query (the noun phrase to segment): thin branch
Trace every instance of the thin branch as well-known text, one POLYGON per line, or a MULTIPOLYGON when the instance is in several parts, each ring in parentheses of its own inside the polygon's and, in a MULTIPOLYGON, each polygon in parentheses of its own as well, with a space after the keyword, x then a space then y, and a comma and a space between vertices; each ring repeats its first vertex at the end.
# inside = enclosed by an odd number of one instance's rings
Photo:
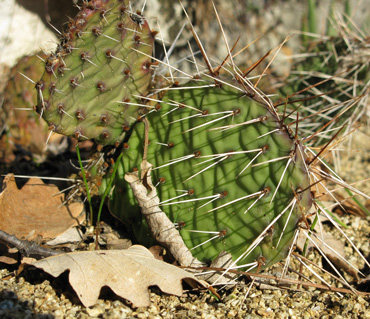
POLYGON ((38 245, 34 242, 26 240, 22 240, 13 235, 11 235, 0 229, 0 240, 4 242, 8 245, 12 246, 18 249, 23 256, 30 257, 30 256, 35 257, 39 257, 39 259, 47 257, 52 256, 58 255, 65 252, 43 247, 38 245))

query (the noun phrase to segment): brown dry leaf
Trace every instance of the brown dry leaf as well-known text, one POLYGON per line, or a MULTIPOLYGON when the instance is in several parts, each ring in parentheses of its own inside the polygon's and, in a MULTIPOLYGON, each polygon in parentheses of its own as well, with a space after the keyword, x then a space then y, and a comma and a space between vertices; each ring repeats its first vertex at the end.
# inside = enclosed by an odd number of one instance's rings
POLYGON ((0 195, 0 229, 19 238, 27 237, 32 231, 33 235, 27 239, 31 239, 41 235, 43 239, 51 239, 63 233, 70 228, 77 225, 82 222, 85 218, 83 210, 83 204, 79 203, 74 203, 68 206, 62 206, 58 208, 64 199, 64 194, 54 195, 60 191, 55 185, 46 185, 41 179, 35 178, 30 179, 23 187, 22 189, 18 189, 13 174, 9 174, 4 178, 3 191, 0 195))
POLYGON ((130 301, 137 307, 146 306, 150 306, 150 298, 148 290, 148 286, 157 286, 165 293, 181 296, 183 292, 181 281, 184 280, 191 285, 195 286, 207 287, 207 284, 197 280, 193 275, 177 267, 155 259, 148 249, 142 246, 135 245, 126 250, 86 251, 69 253, 46 258, 31 264, 34 266, 56 277, 68 270, 70 271, 69 276, 70 283, 82 303, 86 307, 93 306, 97 301, 102 287, 107 286, 116 294, 130 301))
POLYGON ((19 261, 15 258, 14 258, 6 256, 0 256, 0 263, 2 263, 10 265, 16 264, 19 261))
POLYGON ((367 216, 366 212, 351 198, 346 198, 340 194, 336 194, 336 198, 341 204, 334 207, 333 207, 332 211, 336 213, 340 216, 347 213, 362 217, 362 218, 366 218, 367 216))

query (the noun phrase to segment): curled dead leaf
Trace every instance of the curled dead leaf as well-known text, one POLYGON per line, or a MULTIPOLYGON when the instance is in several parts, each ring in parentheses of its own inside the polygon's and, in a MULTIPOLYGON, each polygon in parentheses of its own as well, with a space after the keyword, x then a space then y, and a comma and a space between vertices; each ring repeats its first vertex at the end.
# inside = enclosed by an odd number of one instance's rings
POLYGON ((183 292, 181 280, 184 280, 193 287, 195 286, 207 288, 207 283, 198 280, 191 274, 177 267, 155 259, 148 249, 142 246, 135 245, 126 250, 88 251, 68 253, 46 258, 31 264, 36 267, 56 277, 69 269, 69 281, 83 305, 87 307, 94 305, 97 301, 102 287, 107 286, 116 294, 130 301, 137 307, 150 305, 150 298, 148 290, 149 286, 157 286, 165 293, 181 296, 183 292))

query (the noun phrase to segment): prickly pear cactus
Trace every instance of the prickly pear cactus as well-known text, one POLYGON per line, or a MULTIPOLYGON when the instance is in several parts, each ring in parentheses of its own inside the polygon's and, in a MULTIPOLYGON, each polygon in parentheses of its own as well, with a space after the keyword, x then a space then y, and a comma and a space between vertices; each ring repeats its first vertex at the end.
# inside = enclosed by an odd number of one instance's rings
MULTIPOLYGON (((232 82, 195 80, 180 87, 169 90, 163 100, 146 116, 150 124, 147 160, 154 165, 152 179, 157 188, 161 208, 179 229, 184 241, 195 257, 203 261, 213 259, 223 250, 230 252, 239 265, 250 264, 261 267, 266 267, 284 258, 292 240, 301 216, 311 205, 310 182, 300 141, 289 131, 278 116, 266 97, 257 102, 246 96, 247 92, 239 82, 232 82)), ((134 132, 129 141, 122 165, 127 171, 138 167, 137 152, 143 155, 144 133, 144 124, 138 123, 134 132)))
POLYGON ((38 95, 37 112, 41 114, 48 124, 51 130, 66 135, 73 136, 81 140, 92 139, 103 145, 116 143, 122 140, 131 123, 135 121, 140 104, 140 96, 147 92, 151 76, 150 59, 154 38, 146 20, 137 12, 130 12, 129 1, 107 0, 96 0, 84 3, 77 17, 68 23, 68 31, 62 34, 62 40, 55 53, 46 59, 44 76, 36 84, 38 95))

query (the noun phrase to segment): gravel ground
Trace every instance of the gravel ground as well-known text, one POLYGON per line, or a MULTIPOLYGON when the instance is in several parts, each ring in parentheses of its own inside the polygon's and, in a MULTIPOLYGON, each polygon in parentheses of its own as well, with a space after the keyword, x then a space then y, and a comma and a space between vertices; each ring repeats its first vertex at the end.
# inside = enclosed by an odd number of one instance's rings
POLYGON ((71 301, 65 294, 53 288, 48 280, 34 285, 26 281, 22 277, 17 280, 13 279, 1 281, 2 290, 0 294, 0 318, 153 318, 204 318, 208 319, 215 318, 370 318, 370 296, 348 295, 340 296, 334 292, 282 290, 278 289, 270 290, 266 289, 261 290, 253 286, 246 298, 248 287, 241 285, 221 294, 222 300, 218 301, 208 293, 192 294, 187 296, 179 297, 151 293, 151 306, 147 308, 133 308, 121 300, 99 300, 98 304, 91 308, 85 308, 75 301, 71 301))

